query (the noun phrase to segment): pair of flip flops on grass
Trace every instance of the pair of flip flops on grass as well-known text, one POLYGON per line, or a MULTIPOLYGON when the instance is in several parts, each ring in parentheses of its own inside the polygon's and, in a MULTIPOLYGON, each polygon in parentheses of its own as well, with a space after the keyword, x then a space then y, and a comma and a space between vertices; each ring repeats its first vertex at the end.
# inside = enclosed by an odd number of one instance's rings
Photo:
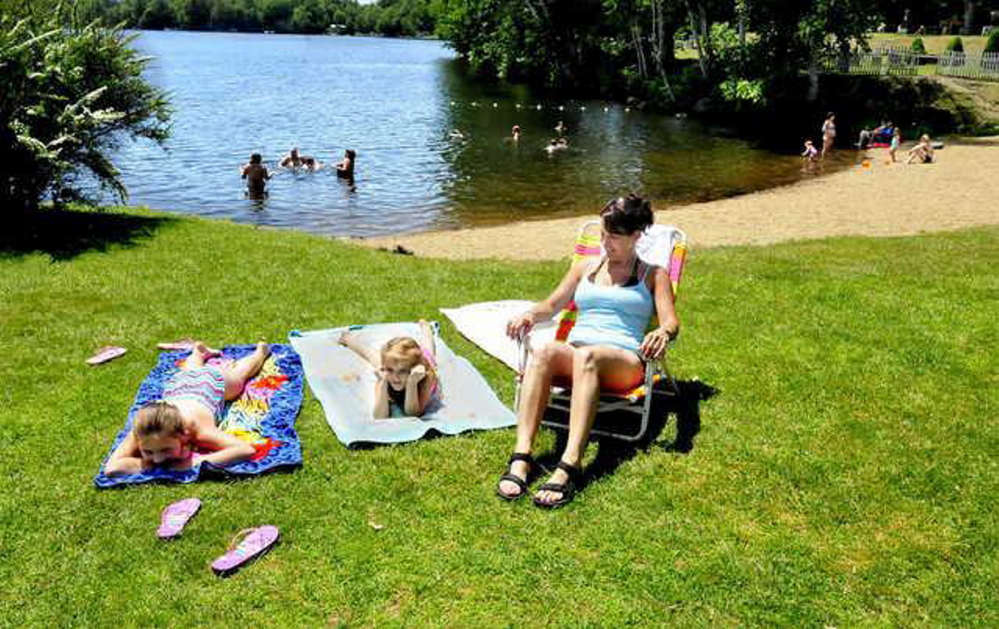
MULTIPOLYGON (((86 361, 88 365, 94 366, 102 364, 121 356, 127 352, 126 348, 115 346, 106 346, 100 348, 86 361)), ((189 350, 193 348, 195 341, 192 339, 183 339, 178 341, 158 343, 157 348, 164 350, 189 350)))
MULTIPOLYGON (((279 541, 279 531, 277 527, 270 525, 266 525, 251 529, 246 529, 237 534, 227 551, 211 563, 211 568, 215 574, 221 577, 229 576, 266 553, 279 541)), ((164 509, 161 518, 161 524, 157 532, 158 539, 173 540, 180 536, 185 526, 200 511, 201 501, 196 498, 188 498, 171 504, 164 509)))

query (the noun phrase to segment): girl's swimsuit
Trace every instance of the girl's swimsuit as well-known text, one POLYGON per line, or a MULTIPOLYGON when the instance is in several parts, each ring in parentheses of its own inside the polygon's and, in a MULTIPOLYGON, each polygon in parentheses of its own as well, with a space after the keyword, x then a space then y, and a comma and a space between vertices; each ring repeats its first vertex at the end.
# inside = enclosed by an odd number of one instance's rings
POLYGON ((172 402, 178 400, 191 400, 201 404, 213 414, 216 424, 220 421, 224 406, 225 380, 221 372, 217 367, 205 366, 197 368, 179 371, 168 380, 164 388, 163 401, 172 402))
MULTIPOLYGON (((578 309, 577 319, 568 336, 567 342, 573 346, 590 345, 608 345, 638 354, 653 312, 654 301, 645 279, 648 267, 640 278, 637 273, 637 260, 629 284, 622 286, 601 286, 592 281, 590 272, 583 277, 576 290, 574 300, 578 309)), ((602 259, 596 270, 604 263, 602 259)))

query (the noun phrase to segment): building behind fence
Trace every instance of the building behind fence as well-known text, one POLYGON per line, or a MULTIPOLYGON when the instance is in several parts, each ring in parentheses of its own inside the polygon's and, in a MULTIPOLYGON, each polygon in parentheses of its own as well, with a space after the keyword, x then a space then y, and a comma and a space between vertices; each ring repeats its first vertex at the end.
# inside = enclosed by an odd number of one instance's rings
POLYGON ((830 61, 824 68, 826 72, 866 75, 913 76, 924 74, 933 74, 970 79, 999 81, 999 53, 972 54, 960 52, 945 52, 938 55, 922 55, 905 48, 881 48, 852 54, 847 63, 842 60, 830 61))

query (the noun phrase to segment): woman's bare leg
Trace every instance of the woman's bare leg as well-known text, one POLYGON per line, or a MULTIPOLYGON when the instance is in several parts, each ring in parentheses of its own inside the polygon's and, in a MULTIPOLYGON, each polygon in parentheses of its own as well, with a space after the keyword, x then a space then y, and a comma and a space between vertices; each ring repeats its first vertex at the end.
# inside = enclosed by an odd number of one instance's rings
MULTIPOLYGON (((560 460, 577 468, 581 464, 595 417, 601 386, 620 390, 641 383, 643 374, 643 364, 636 354, 616 348, 599 346, 577 348, 573 363, 573 383, 567 444, 560 460)), ((542 490, 536 497, 543 502, 552 502, 562 498, 562 493, 542 490)), ((558 468, 547 482, 564 483, 569 478, 565 471, 558 468)))
POLYGON ((257 344, 256 350, 251 354, 240 359, 226 369, 222 370, 225 381, 225 397, 226 401, 238 398, 242 393, 248 380, 255 376, 260 370, 270 353, 270 345, 262 341, 257 344))
MULTIPOLYGON (((576 349, 569 345, 557 342, 549 344, 534 352, 521 386, 517 424, 517 436, 514 452, 530 454, 533 450, 534 441, 545 409, 549 401, 552 378, 556 376, 568 376, 572 374, 573 355, 576 349)), ((510 474, 526 479, 530 470, 527 462, 516 461, 511 465, 510 474)), ((500 491, 509 496, 519 495, 521 489, 512 481, 501 481, 499 485, 500 491)))

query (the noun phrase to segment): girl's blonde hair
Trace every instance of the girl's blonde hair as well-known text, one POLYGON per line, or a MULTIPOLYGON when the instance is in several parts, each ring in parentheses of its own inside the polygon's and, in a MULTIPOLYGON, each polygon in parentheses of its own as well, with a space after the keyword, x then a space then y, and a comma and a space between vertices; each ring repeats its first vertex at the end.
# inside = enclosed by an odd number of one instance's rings
POLYGON ((396 337, 386 342, 382 348, 381 353, 382 363, 390 357, 407 362, 410 368, 422 363, 428 372, 432 372, 432 366, 428 363, 421 347, 417 341, 410 337, 396 337))
POLYGON ((135 415, 134 428, 136 436, 140 438, 155 434, 161 434, 169 436, 175 436, 185 433, 186 427, 178 408, 172 404, 164 401, 156 401, 141 408, 135 415))

